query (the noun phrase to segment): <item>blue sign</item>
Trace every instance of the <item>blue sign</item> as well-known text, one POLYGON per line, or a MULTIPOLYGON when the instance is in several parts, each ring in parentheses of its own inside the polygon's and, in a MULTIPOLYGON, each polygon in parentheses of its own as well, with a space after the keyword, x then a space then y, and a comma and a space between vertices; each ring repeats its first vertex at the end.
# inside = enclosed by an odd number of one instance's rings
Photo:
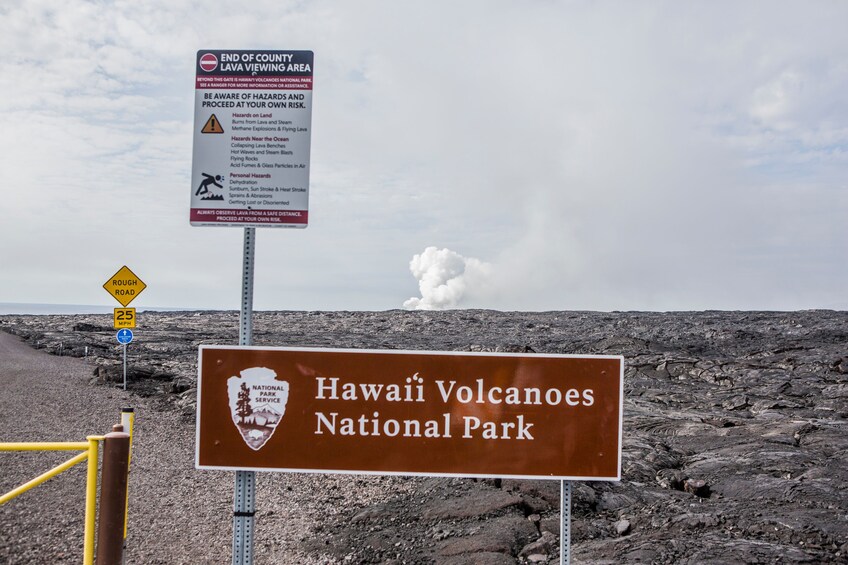
POLYGON ((116 337, 118 342, 122 344, 127 344, 131 342, 133 338, 133 332, 128 329, 122 329, 117 332, 116 337))

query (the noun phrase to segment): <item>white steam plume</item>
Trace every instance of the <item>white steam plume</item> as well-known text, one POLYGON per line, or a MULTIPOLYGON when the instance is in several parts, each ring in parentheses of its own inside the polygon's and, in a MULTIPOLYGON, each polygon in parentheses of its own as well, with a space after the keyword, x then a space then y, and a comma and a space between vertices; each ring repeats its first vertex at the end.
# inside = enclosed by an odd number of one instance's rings
POLYGON ((440 249, 432 246, 427 248, 420 254, 415 254, 410 263, 410 271, 419 282, 421 297, 412 297, 404 302, 403 307, 410 310, 438 310, 455 308, 474 300, 484 293, 492 273, 492 266, 475 258, 467 258, 446 248, 440 249))

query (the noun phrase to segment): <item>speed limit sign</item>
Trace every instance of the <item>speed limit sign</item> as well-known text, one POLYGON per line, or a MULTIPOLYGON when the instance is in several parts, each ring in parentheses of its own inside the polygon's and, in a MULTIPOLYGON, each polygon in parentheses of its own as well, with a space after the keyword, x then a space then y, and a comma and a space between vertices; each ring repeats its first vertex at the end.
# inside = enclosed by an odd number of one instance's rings
POLYGON ((136 308, 114 308, 114 329, 129 328, 136 328, 136 308))

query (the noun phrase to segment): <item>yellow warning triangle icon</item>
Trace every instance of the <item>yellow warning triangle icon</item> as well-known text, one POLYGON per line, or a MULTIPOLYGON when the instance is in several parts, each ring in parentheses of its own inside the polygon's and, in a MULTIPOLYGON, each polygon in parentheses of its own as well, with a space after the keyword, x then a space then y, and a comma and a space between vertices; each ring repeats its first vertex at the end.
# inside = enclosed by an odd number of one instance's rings
POLYGON ((209 118, 204 126, 201 131, 201 133, 212 133, 219 134, 225 132, 216 116, 213 113, 209 118))

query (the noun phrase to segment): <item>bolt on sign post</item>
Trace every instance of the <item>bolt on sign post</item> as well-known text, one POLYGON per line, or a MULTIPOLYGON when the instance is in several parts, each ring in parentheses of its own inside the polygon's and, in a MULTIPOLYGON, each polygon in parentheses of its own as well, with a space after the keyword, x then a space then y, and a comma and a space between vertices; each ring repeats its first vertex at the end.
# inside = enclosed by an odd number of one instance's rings
MULTIPOLYGON (((255 227, 284 227, 305 228, 308 223, 308 206, 311 138, 313 51, 225 50, 200 50, 196 59, 195 110, 190 222, 194 226, 235 226, 244 228, 244 245, 239 345, 251 345, 252 335, 253 270, 255 250, 255 227)), ((237 471, 235 481, 233 533, 233 564, 251 564, 252 560, 255 478, 252 471, 237 471)))

